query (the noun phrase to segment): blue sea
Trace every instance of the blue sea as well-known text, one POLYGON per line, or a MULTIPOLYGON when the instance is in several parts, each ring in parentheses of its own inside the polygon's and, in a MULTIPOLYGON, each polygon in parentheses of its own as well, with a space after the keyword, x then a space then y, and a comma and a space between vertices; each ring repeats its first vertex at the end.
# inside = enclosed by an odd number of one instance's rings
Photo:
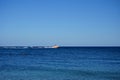
POLYGON ((56 49, 50 48, 32 49, 0 49, 0 80, 120 80, 120 47, 61 47, 56 49))

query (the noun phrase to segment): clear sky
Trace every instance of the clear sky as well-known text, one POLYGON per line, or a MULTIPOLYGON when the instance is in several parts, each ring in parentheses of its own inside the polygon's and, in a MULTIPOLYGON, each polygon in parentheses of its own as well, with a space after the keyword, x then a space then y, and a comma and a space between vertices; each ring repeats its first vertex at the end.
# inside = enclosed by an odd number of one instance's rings
POLYGON ((25 45, 29 46, 38 45, 52 45, 56 44, 64 46, 120 46, 120 0, 0 0, 0 46, 16 46, 21 45, 19 46, 25 45))

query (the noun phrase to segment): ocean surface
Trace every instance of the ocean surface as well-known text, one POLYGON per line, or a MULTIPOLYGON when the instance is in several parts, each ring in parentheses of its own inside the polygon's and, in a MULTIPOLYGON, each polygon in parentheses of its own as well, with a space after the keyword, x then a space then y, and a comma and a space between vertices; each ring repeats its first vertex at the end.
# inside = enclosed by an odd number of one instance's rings
POLYGON ((120 80, 120 47, 60 47, 62 48, 52 49, 54 48, 28 49, 0 49, 0 80, 120 80))

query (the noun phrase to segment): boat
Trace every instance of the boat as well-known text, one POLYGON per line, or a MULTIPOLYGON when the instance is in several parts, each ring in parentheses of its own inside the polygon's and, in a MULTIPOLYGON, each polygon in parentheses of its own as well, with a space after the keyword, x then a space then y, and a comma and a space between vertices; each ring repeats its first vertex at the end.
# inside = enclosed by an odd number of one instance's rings
POLYGON ((51 47, 53 48, 59 48, 59 46, 58 45, 54 45, 54 46, 51 47))

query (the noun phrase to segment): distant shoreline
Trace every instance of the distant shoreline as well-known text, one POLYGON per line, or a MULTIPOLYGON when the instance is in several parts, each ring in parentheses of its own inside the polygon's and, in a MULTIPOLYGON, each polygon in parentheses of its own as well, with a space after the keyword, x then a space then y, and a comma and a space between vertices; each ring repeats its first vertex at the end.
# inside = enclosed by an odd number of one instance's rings
MULTIPOLYGON (((49 48, 53 48, 53 46, 0 46, 0 49, 36 49, 49 48)), ((111 48, 118 47, 119 49, 120 46, 59 46, 59 48, 111 48)))
MULTIPOLYGON (((62 47, 120 47, 120 46, 59 46, 62 47)), ((16 46, 12 46, 10 45, 6 46, 2 45, 0 47, 51 47, 49 46, 20 46, 22 45, 18 46, 20 45, 16 46)))

